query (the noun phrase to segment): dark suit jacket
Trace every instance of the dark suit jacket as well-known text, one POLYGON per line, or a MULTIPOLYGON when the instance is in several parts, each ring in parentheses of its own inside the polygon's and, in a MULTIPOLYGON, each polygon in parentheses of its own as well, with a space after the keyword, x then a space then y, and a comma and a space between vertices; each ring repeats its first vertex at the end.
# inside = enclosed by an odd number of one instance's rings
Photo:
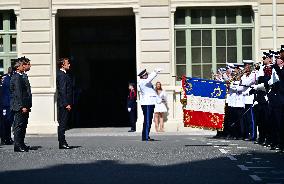
POLYGON ((32 107, 32 96, 30 83, 28 78, 27 74, 24 73, 23 76, 24 82, 26 86, 27 92, 29 96, 29 101, 30 99, 29 104, 30 102, 29 106, 32 107))
POLYGON ((10 101, 12 111, 19 111, 23 108, 25 108, 30 109, 31 107, 30 100, 31 102, 31 97, 28 93, 28 90, 25 84, 23 77, 23 75, 18 74, 20 73, 16 73, 12 76, 10 84, 11 98, 11 103, 10 101))
POLYGON ((57 87, 57 105, 60 107, 65 107, 68 105, 72 105, 72 98, 73 94, 72 87, 72 83, 71 79, 68 74, 60 70, 58 70, 57 75, 56 83, 57 87))

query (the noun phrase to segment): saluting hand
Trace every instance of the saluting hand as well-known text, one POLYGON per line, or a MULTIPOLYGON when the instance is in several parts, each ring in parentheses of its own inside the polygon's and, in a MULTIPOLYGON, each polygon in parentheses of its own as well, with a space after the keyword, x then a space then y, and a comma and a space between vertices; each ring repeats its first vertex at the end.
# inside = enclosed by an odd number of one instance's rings
POLYGON ((71 105, 67 105, 66 108, 68 111, 71 111, 71 105))

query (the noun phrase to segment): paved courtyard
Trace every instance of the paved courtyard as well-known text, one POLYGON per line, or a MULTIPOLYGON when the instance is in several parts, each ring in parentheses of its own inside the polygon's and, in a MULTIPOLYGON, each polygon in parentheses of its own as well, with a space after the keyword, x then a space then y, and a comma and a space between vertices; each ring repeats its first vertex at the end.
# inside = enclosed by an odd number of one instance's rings
POLYGON ((25 183, 140 183, 183 183, 276 183, 284 183, 284 154, 277 153, 258 145, 248 142, 237 140, 231 140, 213 139, 214 132, 209 131, 199 131, 188 133, 174 133, 152 134, 151 138, 157 139, 153 142, 142 142, 140 133, 128 133, 126 129, 116 129, 114 133, 112 129, 98 129, 94 131, 90 129, 75 130, 67 131, 67 140, 74 149, 70 150, 58 150, 57 136, 53 135, 44 136, 30 135, 26 138, 26 143, 34 149, 27 153, 13 153, 13 146, 0 146, 0 184, 25 183))

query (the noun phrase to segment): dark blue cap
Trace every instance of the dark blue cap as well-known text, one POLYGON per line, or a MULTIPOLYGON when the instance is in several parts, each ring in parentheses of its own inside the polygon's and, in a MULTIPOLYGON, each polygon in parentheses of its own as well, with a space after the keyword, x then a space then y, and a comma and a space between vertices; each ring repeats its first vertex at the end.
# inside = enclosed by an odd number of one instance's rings
POLYGON ((142 70, 138 75, 140 77, 146 74, 147 73, 146 69, 142 70))

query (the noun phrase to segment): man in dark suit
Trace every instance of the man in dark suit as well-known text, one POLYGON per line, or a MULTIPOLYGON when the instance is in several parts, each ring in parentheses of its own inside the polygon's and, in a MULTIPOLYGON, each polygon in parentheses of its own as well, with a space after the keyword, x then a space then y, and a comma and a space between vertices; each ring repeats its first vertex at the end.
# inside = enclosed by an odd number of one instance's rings
POLYGON ((2 95, 0 96, 2 101, 3 122, 3 137, 1 141, 1 144, 6 145, 12 145, 13 143, 13 141, 11 137, 11 127, 13 122, 14 116, 11 110, 10 105, 10 101, 11 97, 10 92, 10 83, 12 75, 12 69, 11 66, 8 70, 8 72, 2 79, 2 95))
POLYGON ((69 58, 63 58, 58 61, 58 65, 59 69, 57 72, 57 77, 56 81, 57 89, 57 98, 58 118, 58 122, 59 124, 58 129, 58 133, 59 149, 71 149, 71 148, 67 143, 65 139, 65 131, 72 107, 72 83, 71 79, 67 73, 67 72, 70 68, 69 58))
POLYGON ((31 100, 28 91, 27 87, 23 78, 23 74, 25 70, 24 65, 22 58, 19 58, 15 65, 16 71, 16 73, 12 76, 10 84, 11 98, 11 110, 13 111, 14 115, 14 151, 17 152, 28 152, 29 148, 29 147, 25 145, 24 140, 29 117, 30 107, 31 109, 30 102, 31 100))

